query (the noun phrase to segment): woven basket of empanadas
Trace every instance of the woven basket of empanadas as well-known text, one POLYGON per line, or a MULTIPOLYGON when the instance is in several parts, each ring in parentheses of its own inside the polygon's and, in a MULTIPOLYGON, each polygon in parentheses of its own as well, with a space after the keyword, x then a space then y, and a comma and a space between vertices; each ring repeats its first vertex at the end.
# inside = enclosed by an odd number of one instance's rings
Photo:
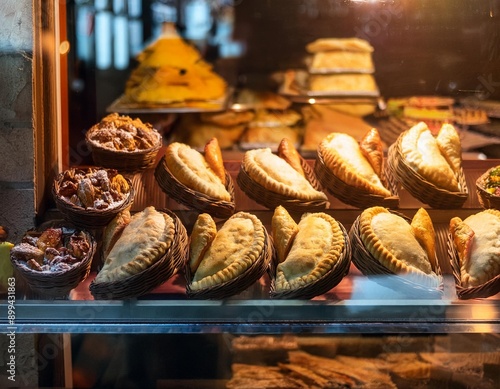
POLYGON ((104 256, 102 268, 90 285, 90 291, 95 299, 125 299, 134 298, 148 293, 166 281, 183 268, 187 259, 188 245, 187 233, 182 223, 175 214, 167 210, 159 211, 152 207, 148 207, 128 218, 123 215, 118 215, 119 221, 113 221, 105 229, 103 235, 104 256))
POLYGON ((328 198, 325 193, 321 191, 321 185, 310 168, 298 153, 292 144, 283 139, 278 148, 278 154, 274 154, 270 148, 265 148, 250 150, 245 153, 237 178, 238 185, 249 197, 258 203, 270 209, 274 209, 281 204, 288 210, 302 212, 323 210, 329 206, 328 198))
POLYGON ((463 220, 456 216, 450 220, 450 229, 448 237, 448 251, 455 280, 457 295, 460 299, 485 298, 500 293, 500 253, 498 249, 498 244, 500 236, 500 211, 493 209, 487 209, 469 216, 463 220))
POLYGON ((399 199, 396 186, 389 172, 385 167, 382 143, 378 131, 372 128, 359 143, 350 135, 342 133, 331 133, 319 144, 314 170, 319 180, 325 188, 337 198, 347 204, 362 208, 378 205, 396 209, 399 205, 399 199))
POLYGON ((117 214, 131 205, 134 198, 134 190, 130 180, 121 175, 114 169, 95 167, 80 167, 69 169, 59 174, 54 181, 52 188, 52 193, 58 210, 62 213, 64 218, 76 226, 90 230, 106 226, 117 214))
POLYGON ((420 122, 401 134, 395 143, 389 147, 388 156, 388 162, 393 175, 412 196, 424 203, 434 208, 458 208, 462 206, 469 196, 465 178, 461 164, 461 146, 459 134, 451 124, 444 124, 435 138, 424 122, 420 122))
POLYGON ((116 113, 112 113, 105 117, 98 123, 91 127, 86 133, 86 142, 92 153, 93 160, 96 165, 119 170, 121 172, 134 172, 141 171, 154 165, 156 161, 156 157, 162 145, 162 139, 161 134, 148 123, 144 123, 138 118, 133 119, 128 116, 122 116, 116 113))
POLYGON ((206 145, 204 155, 186 144, 177 142, 171 143, 166 149, 165 154, 155 169, 155 177, 162 190, 174 200, 200 212, 205 212, 219 218, 227 218, 233 214, 235 209, 234 188, 232 179, 224 167, 220 148, 216 138, 212 138, 206 145))
POLYGON ((73 226, 65 221, 60 220, 45 223, 38 228, 27 232, 18 244, 11 249, 10 256, 11 262, 14 268, 26 282, 31 290, 43 298, 66 298, 68 293, 88 276, 96 249, 97 244, 93 236, 88 232, 73 226))
POLYGON ((293 219, 284 207, 279 206, 275 210, 272 220, 272 231, 273 245, 275 249, 275 259, 270 267, 271 281, 270 297, 280 299, 309 299, 325 293, 336 286, 348 274, 350 263, 350 246, 346 230, 342 225, 331 216, 323 212, 303 214, 298 224, 293 219))
POLYGON ((478 198, 479 202, 483 208, 488 209, 492 208, 495 209, 500 209, 500 166, 494 166, 481 175, 476 181, 476 191, 478 198))
POLYGON ((424 207, 418 210, 411 221, 405 217, 385 208, 376 206, 366 209, 357 217, 349 232, 352 249, 352 261, 362 273, 378 283, 405 295, 419 297, 441 297, 443 286, 441 271, 436 254, 436 236, 432 221, 424 207))
POLYGON ((265 228, 262 223, 255 215, 245 212, 238 212, 232 216, 218 229, 210 214, 200 214, 195 222, 190 239, 190 245, 189 262, 186 267, 186 292, 189 297, 203 299, 221 299, 236 295, 246 290, 258 281, 266 272, 271 260, 273 251, 270 239, 265 228))

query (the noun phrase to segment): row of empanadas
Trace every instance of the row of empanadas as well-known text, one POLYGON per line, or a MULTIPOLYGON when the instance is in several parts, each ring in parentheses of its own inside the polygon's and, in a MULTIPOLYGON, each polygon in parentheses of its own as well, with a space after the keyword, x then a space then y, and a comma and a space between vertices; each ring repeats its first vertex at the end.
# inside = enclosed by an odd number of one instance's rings
POLYGON ((193 277, 189 287, 195 291, 208 288, 225 283, 241 275, 261 258, 265 246, 266 234, 262 222, 254 215, 244 212, 238 212, 229 218, 218 231, 214 222, 209 214, 200 214, 193 228, 190 241, 190 249, 189 266, 193 277))
POLYGON ((464 287, 476 287, 487 282, 500 274, 500 211, 492 209, 488 209, 483 211, 469 216, 462 221, 459 217, 452 218, 450 222, 450 230, 459 259, 461 284, 464 287))
POLYGON ((223 164, 222 155, 216 138, 212 138, 205 146, 205 156, 188 145, 178 142, 173 142, 166 148, 164 157, 167 166, 170 172, 176 179, 187 187, 219 200, 227 201, 231 201, 231 196, 225 187, 226 183, 225 170, 223 164))
POLYGON ((318 280, 334 267, 347 243, 342 230, 337 221, 326 213, 305 213, 297 225, 285 208, 280 206, 275 209, 272 220, 272 236, 277 253, 278 265, 276 271, 275 287, 277 291, 295 289, 312 283, 318 280))
POLYGON ((435 138, 425 122, 420 122, 412 127, 402 135, 400 147, 400 151, 407 164, 425 179, 440 188, 453 192, 459 192, 461 189, 459 185, 457 177, 461 167, 461 144, 459 135, 455 129, 451 124, 443 124, 435 138))
POLYGON ((332 173, 346 184, 360 189, 369 193, 385 197, 391 196, 391 192, 385 187, 381 179, 383 168, 383 152, 380 137, 376 129, 371 129, 363 138, 359 144, 352 136, 342 133, 334 132, 325 137, 318 147, 326 166, 332 173))
POLYGON ((104 259, 103 267, 96 277, 94 283, 121 281, 137 274, 148 268, 158 261, 161 257, 171 246, 174 240, 175 229, 173 220, 169 215, 158 211, 153 207, 148 207, 142 211, 135 214, 127 221, 127 216, 116 216, 121 220, 110 223, 103 236, 116 241, 109 249, 110 244, 106 242, 106 250, 107 254, 104 259), (118 238, 111 238, 115 233, 115 228, 122 228, 118 238))
POLYGON ((435 272, 437 264, 435 246, 435 233, 432 221, 424 208, 420 208, 409 223, 402 217, 382 207, 376 206, 364 210, 359 217, 359 234, 365 248, 380 263, 395 274, 405 276, 418 283, 436 288, 439 284, 439 278, 435 272))

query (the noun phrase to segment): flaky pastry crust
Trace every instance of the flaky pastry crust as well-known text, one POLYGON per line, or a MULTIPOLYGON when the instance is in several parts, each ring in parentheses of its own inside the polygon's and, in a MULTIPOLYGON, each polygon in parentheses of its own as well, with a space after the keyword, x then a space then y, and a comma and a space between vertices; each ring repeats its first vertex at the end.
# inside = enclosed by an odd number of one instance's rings
POLYGON ((410 167, 427 180, 440 188, 453 192, 459 192, 460 190, 456 175, 442 154, 436 140, 427 126, 424 122, 420 122, 411 128, 402 135, 400 147, 401 147, 401 153, 410 167))
POLYGON ((243 166, 248 175, 259 184, 268 190, 291 198, 307 201, 322 200, 327 200, 327 196, 322 192, 315 190, 309 182, 284 160, 271 152, 269 148, 251 150, 246 152, 243 161, 243 166))
POLYGON ((278 265, 276 275, 275 286, 277 291, 284 290, 295 289, 309 284, 319 279, 329 271, 331 270, 340 257, 346 243, 344 235, 337 221, 332 217, 326 213, 317 213, 304 214, 298 225, 298 231, 291 248, 285 260, 278 265))
POLYGON ((231 196, 219 178, 209 166, 203 155, 196 150, 187 145, 177 142, 169 144, 165 151, 165 160, 168 168, 174 177, 183 184, 192 189, 214 198, 226 201, 231 201, 231 196))
POLYGON ((229 218, 219 230, 202 259, 194 276, 190 286, 192 290, 200 290, 227 282, 242 274, 259 259, 264 249, 266 236, 262 222, 255 216, 249 213, 243 212, 238 212, 229 218))
POLYGON ((376 195, 387 197, 391 196, 391 192, 385 187, 369 162, 363 154, 357 141, 349 135, 342 133, 331 133, 320 143, 319 148, 326 166, 330 171, 346 184, 376 195))
POLYGON ((413 281, 426 286, 435 287, 439 286, 439 278, 433 271, 427 253, 414 236, 411 225, 406 220, 399 216, 392 213, 385 208, 376 206, 367 209, 362 212, 359 218, 359 231, 360 237, 367 251, 384 266, 391 271, 396 274, 407 276, 413 281))

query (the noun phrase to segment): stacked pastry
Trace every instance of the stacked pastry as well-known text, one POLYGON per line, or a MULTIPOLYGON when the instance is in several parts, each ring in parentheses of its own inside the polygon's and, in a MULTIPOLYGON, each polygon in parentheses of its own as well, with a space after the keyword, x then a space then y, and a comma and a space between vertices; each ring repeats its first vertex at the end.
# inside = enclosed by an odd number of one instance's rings
POLYGON ((355 95, 374 95, 378 94, 378 89, 373 75, 374 69, 372 58, 373 47, 367 41, 357 38, 320 38, 306 46, 306 50, 313 55, 312 62, 309 68, 309 91, 321 94, 334 95, 338 94, 355 95))
POLYGON ((279 110, 260 109, 256 111, 255 117, 250 122, 247 129, 240 140, 240 144, 241 148, 246 149, 269 147, 275 151, 281 139, 286 138, 298 148, 300 141, 300 132, 296 125, 301 119, 301 114, 291 109, 279 110))
POLYGON ((226 82, 212 70, 211 65, 204 61, 197 49, 187 43, 174 31, 167 31, 144 50, 137 58, 139 64, 137 68, 133 70, 127 83, 125 92, 128 97, 137 102, 152 104, 167 104, 192 101, 216 100, 224 97, 227 87, 226 82))

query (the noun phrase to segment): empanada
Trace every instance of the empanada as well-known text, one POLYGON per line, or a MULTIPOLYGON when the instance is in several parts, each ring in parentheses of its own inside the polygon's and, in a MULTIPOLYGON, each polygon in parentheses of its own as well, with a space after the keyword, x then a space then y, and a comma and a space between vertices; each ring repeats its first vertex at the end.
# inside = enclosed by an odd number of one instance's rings
POLYGON ((472 215, 463 220, 457 217, 451 219, 450 224, 450 230, 460 259, 461 283, 463 287, 476 287, 485 283, 500 274, 500 211, 492 209, 488 209, 472 215))
POLYGON ((278 206, 275 210, 272 219, 272 236, 277 255, 278 261, 280 263, 284 261, 293 243, 294 238, 298 232, 298 225, 293 219, 283 206, 278 206))
POLYGON ((460 136, 453 125, 446 123, 442 125, 442 126, 437 135, 436 140, 439 150, 455 173, 458 173, 460 170, 462 162, 462 154, 460 136))
POLYGON ((277 150, 278 156, 282 158, 287 162, 298 172, 305 177, 304 169, 302 168, 301 157, 294 145, 287 138, 283 138, 280 142, 277 150))
POLYGON ((219 178, 224 185, 226 181, 226 172, 224 166, 221 150, 219 146, 218 139, 214 137, 205 145, 204 152, 204 156, 207 163, 210 168, 219 178))
POLYGON ((165 149, 165 160, 168 168, 174 177, 183 184, 192 189, 214 198, 227 201, 231 201, 231 196, 217 175, 210 167, 202 154, 189 146, 178 142, 173 142, 165 149))
POLYGON ((105 259, 114 245, 119 238, 124 229, 130 222, 131 216, 129 207, 116 215, 110 223, 105 227, 103 232, 102 247, 102 254, 105 259))
POLYGON ((333 267, 340 257, 346 243, 343 233, 337 221, 328 214, 320 212, 321 213, 312 213, 303 215, 298 225, 298 230, 289 252, 284 261, 278 264, 276 273, 275 286, 277 291, 299 288, 317 280, 327 273, 333 267))
POLYGON ((369 161, 364 156, 358 143, 354 138, 347 134, 334 132, 328 135, 319 145, 319 150, 322 154, 325 165, 336 176, 346 184, 376 195, 387 197, 391 196, 391 192, 383 185, 380 178, 375 172, 369 161))
POLYGON ((322 192, 315 190, 309 182, 284 160, 271 152, 269 148, 251 150, 246 152, 243 161, 244 168, 249 176, 259 184, 268 190, 282 195, 300 200, 308 201, 319 200, 327 200, 326 195, 322 192))
POLYGON ((129 223, 125 228, 106 258, 102 268, 95 278, 95 283, 120 281, 137 274, 154 264, 171 246, 174 239, 174 235, 175 231, 174 222, 170 216, 157 210, 151 206, 140 212, 133 215, 129 223))
POLYGON ((424 122, 419 122, 402 135, 401 144, 401 153, 410 167, 427 180, 440 188, 453 192, 459 192, 460 188, 455 173, 441 152, 436 140, 427 126, 424 122))
POLYGON ((217 230, 215 222, 211 216, 206 213, 201 213, 194 224, 190 239, 189 264, 191 272, 195 273, 206 251, 210 246, 217 233, 217 230))
POLYGON ((378 130, 375 128, 371 128, 363 137, 360 142, 360 147, 361 151, 372 167, 377 175, 377 176, 382 177, 384 157, 383 146, 378 130))
POLYGON ((199 290, 221 284, 231 280, 243 273, 258 260, 264 250, 266 237, 263 224, 257 217, 249 213, 243 212, 238 212, 229 218, 219 230, 202 259, 194 275, 193 280, 190 286, 192 290, 199 290))
POLYGON ((433 270, 426 251, 415 237, 412 226, 402 217, 392 213, 385 208, 377 206, 363 210, 359 218, 359 233, 364 246, 369 253, 384 266, 395 274, 407 276, 412 280, 427 286, 437 287, 439 283, 439 279, 433 270))

